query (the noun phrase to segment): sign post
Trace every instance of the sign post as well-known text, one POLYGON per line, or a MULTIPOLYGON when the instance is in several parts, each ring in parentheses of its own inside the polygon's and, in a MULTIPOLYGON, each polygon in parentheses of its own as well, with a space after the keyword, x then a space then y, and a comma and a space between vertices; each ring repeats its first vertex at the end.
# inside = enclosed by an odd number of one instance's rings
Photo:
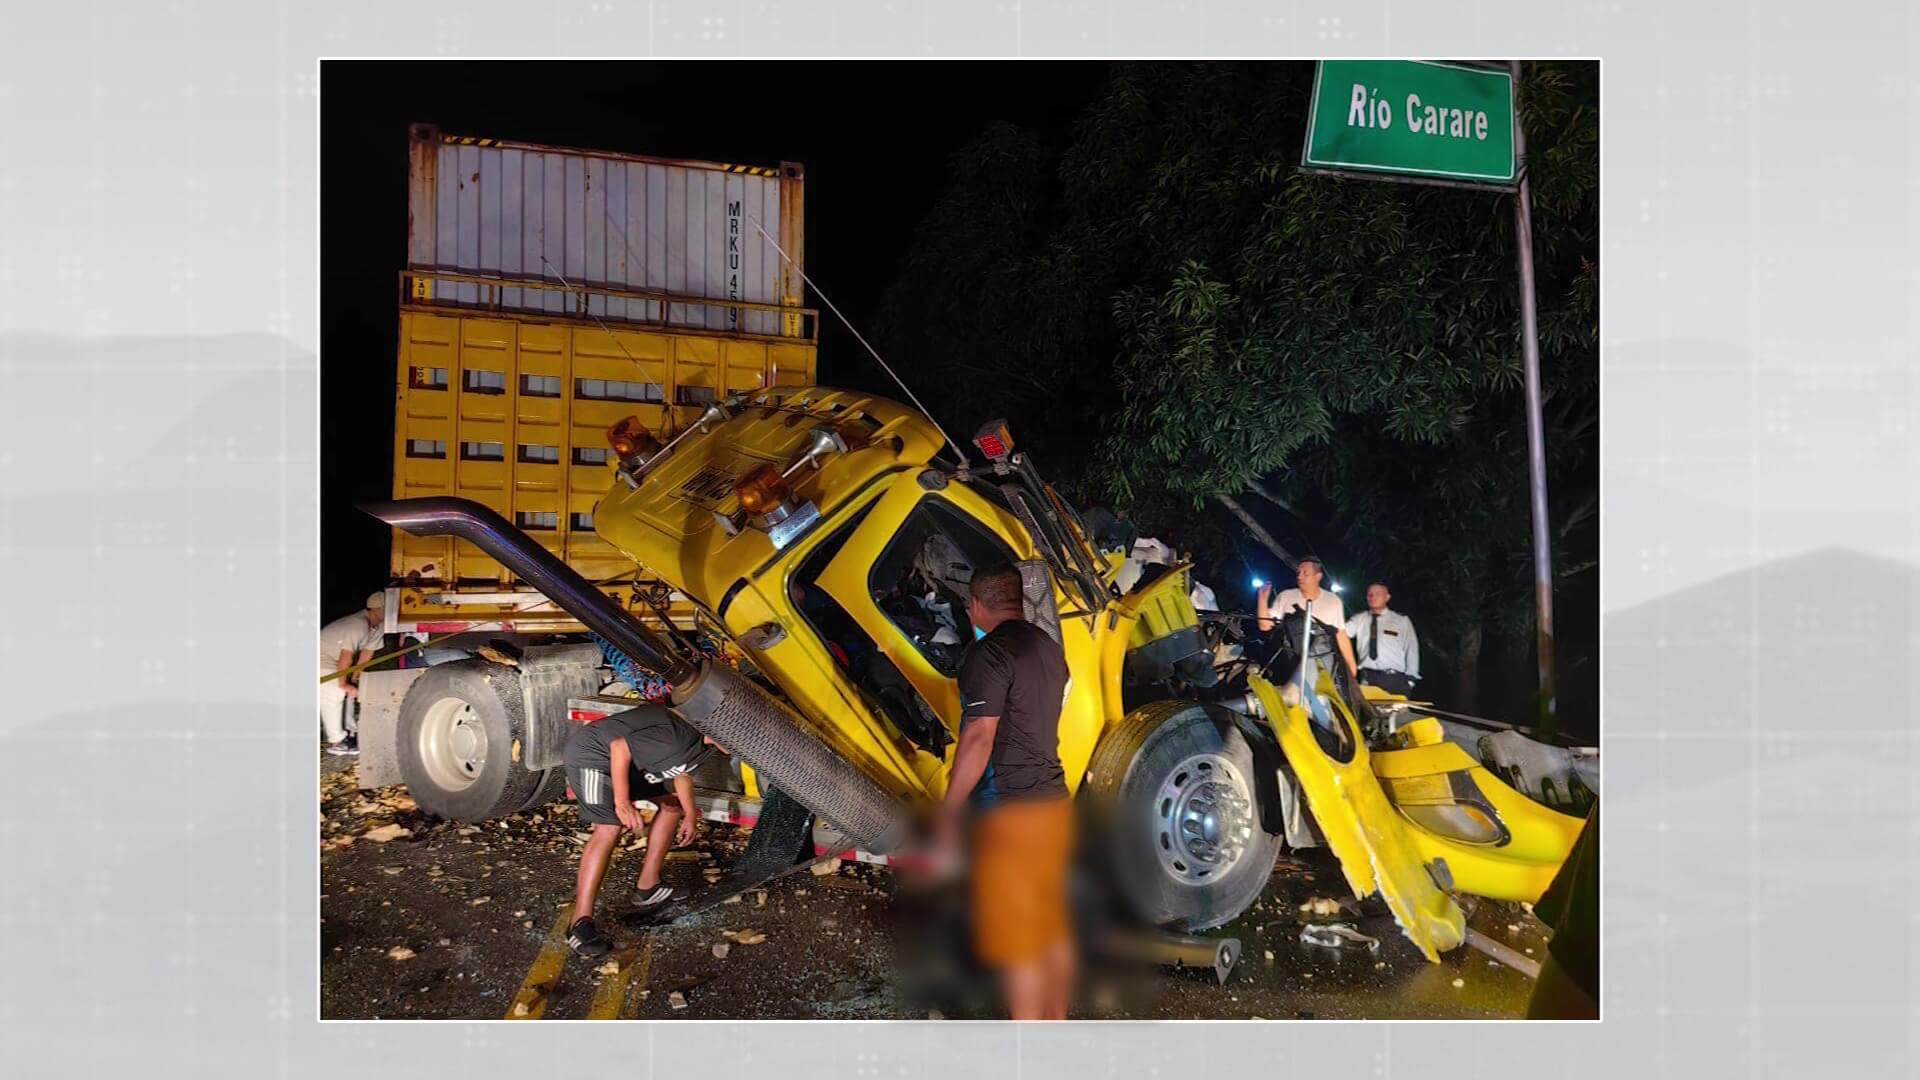
POLYGON ((1520 165, 1525 155, 1524 133, 1515 104, 1520 62, 1511 60, 1504 69, 1427 61, 1327 60, 1317 63, 1301 169, 1350 178, 1513 192, 1520 295, 1537 614, 1537 652, 1543 728, 1555 727, 1554 650, 1550 532, 1548 521, 1529 187, 1520 165))

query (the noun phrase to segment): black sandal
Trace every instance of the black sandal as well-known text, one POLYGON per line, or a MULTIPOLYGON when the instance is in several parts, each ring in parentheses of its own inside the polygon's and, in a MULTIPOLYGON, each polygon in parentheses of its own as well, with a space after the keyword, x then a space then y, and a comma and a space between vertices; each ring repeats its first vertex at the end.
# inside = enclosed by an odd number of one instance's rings
POLYGON ((682 896, 684 894, 679 890, 663 883, 650 890, 641 890, 636 888, 631 898, 635 910, 648 910, 662 905, 682 896))

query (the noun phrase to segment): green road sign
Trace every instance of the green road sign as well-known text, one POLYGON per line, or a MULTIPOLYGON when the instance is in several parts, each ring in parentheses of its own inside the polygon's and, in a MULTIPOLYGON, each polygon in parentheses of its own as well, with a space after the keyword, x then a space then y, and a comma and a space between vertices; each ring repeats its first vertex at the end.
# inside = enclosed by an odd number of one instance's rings
POLYGON ((1512 78, 1509 72, 1426 61, 1328 60, 1318 62, 1302 166, 1308 168, 1363 171, 1495 184, 1512 184, 1515 174, 1512 78))

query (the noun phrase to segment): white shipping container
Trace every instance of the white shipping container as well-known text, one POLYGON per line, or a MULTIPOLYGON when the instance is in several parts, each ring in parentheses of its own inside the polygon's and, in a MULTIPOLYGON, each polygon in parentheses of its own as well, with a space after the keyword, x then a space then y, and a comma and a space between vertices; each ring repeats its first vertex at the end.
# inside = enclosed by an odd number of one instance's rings
POLYGON ((794 162, 767 168, 540 146, 442 134, 430 125, 413 125, 409 167, 409 240, 410 302, 495 308, 507 312, 536 313, 764 336, 802 336, 803 320, 774 313, 679 300, 732 300, 797 307, 801 300, 799 267, 788 263, 759 228, 777 239, 795 265, 802 261, 803 168, 794 162), (433 275, 432 270, 482 278, 479 282, 433 275))

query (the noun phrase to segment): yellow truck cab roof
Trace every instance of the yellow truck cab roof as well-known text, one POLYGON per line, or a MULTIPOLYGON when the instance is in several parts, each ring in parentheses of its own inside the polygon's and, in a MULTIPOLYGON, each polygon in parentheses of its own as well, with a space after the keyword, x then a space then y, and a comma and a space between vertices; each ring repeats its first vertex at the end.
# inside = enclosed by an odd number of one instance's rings
POLYGON ((595 532, 668 584, 711 611, 734 584, 763 570, 778 554, 768 531, 746 526, 731 534, 720 518, 737 518, 740 508, 734 485, 746 474, 765 464, 784 472, 804 456, 817 428, 828 427, 846 444, 847 452, 828 455, 817 466, 801 465, 787 480, 796 503, 811 503, 822 517, 884 477, 925 467, 945 443, 934 424, 921 413, 891 400, 865 393, 822 387, 775 387, 754 394, 728 419, 685 432, 675 443, 670 432, 659 437, 670 447, 644 472, 636 488, 619 479, 594 510, 595 532))

